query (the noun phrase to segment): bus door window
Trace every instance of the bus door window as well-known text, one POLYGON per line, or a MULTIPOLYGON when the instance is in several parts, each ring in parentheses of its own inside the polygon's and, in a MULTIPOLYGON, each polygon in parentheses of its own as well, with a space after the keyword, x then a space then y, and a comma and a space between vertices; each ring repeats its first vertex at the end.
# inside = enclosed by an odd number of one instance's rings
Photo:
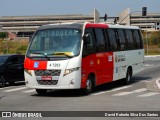
POLYGON ((105 48, 106 42, 104 32, 104 30, 99 28, 98 28, 96 29, 95 30, 96 37, 97 47, 97 52, 105 52, 105 50, 106 46, 105 48))
POLYGON ((94 32, 93 34, 93 29, 86 29, 83 39, 84 40, 83 49, 83 56, 85 56, 96 52, 95 39, 94 32))

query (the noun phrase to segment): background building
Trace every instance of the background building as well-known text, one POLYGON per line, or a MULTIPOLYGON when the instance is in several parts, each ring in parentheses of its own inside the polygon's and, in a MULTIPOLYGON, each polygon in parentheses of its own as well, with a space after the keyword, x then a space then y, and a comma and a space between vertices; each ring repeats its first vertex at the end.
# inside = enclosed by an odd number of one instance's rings
POLYGON ((128 7, 127 9, 123 11, 118 15, 119 19, 118 23, 122 24, 127 25, 139 26, 142 30, 152 31, 156 31, 160 30, 160 13, 150 13, 148 12, 146 16, 142 16, 142 11, 132 11, 132 13, 128 7))
POLYGON ((130 12, 130 10, 128 7, 127 9, 123 11, 116 17, 108 17, 106 14, 106 21, 104 21, 104 17, 100 17, 98 11, 96 10, 94 10, 93 14, 89 15, 76 14, 76 15, 56 15, 36 16, 1 16, 0 19, 0 32, 7 32, 9 37, 13 39, 15 37, 30 37, 37 28, 42 25, 49 24, 53 24, 67 22, 102 22, 113 23, 117 23, 125 25, 131 25, 138 26, 143 30, 152 31, 156 31, 160 30, 160 13, 147 13, 147 16, 142 16, 142 12, 140 11, 136 11, 130 12))

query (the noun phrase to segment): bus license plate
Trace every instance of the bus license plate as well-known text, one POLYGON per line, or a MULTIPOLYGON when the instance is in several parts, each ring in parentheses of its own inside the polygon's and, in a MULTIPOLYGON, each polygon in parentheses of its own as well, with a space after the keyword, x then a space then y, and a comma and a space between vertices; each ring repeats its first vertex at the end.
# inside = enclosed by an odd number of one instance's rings
POLYGON ((41 80, 52 80, 52 76, 43 76, 42 75, 41 80))

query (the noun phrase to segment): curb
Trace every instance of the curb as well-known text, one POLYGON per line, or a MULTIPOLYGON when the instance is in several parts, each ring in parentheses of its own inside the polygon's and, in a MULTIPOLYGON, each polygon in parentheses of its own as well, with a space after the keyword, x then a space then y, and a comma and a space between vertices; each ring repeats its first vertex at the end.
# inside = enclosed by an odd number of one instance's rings
POLYGON ((160 57, 160 55, 146 55, 143 57, 160 57))
POLYGON ((159 90, 160 88, 160 80, 156 80, 156 82, 155 83, 159 90))

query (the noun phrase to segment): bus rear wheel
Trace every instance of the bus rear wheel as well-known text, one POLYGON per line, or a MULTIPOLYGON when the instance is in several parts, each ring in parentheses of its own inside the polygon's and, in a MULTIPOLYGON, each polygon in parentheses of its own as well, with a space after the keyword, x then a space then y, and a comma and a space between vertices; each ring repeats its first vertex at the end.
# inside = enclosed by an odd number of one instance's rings
POLYGON ((47 89, 36 89, 36 92, 40 95, 46 95, 47 93, 47 89))
POLYGON ((128 85, 129 83, 130 85, 132 74, 130 69, 128 69, 126 74, 126 78, 124 80, 124 84, 128 85))

